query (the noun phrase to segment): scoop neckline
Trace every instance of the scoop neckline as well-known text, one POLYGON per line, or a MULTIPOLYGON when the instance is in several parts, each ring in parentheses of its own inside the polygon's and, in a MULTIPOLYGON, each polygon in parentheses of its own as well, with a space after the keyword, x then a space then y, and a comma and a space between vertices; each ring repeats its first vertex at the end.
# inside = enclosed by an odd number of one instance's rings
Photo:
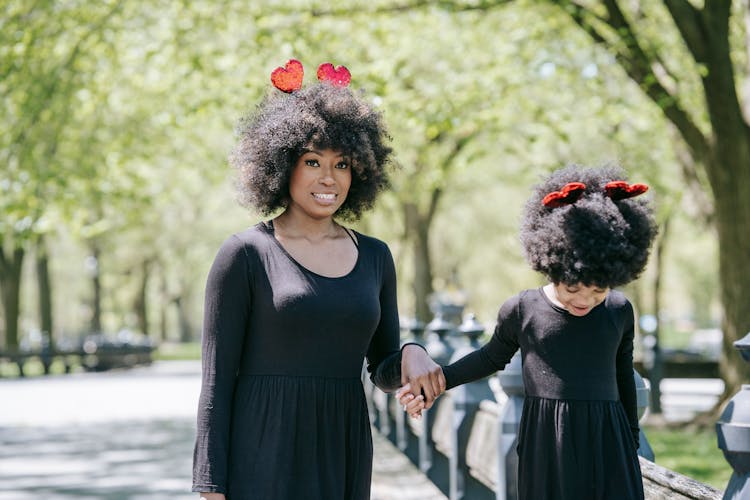
MULTIPOLYGON (((326 276, 311 270, 303 265, 292 256, 275 236, 275 229, 272 221, 268 220, 259 223, 263 228, 268 236, 281 252, 297 267, 304 272, 318 278, 329 280, 340 280, 350 277, 358 268, 360 264, 361 252, 360 247, 355 245, 357 252, 357 257, 354 265, 350 271, 343 275, 339 276, 326 276)), ((361 235, 352 229, 357 237, 358 241, 361 241, 361 235)))

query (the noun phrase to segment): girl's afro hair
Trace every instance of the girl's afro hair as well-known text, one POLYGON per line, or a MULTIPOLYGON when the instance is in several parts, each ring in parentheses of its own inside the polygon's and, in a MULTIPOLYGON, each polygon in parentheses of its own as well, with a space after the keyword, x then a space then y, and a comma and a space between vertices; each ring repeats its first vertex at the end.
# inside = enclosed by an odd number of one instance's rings
POLYGON ((392 148, 387 144, 390 140, 381 115, 360 95, 348 88, 336 87, 327 83, 316 83, 289 94, 275 93, 266 97, 253 113, 241 120, 238 129, 239 141, 230 156, 230 162, 238 171, 238 185, 241 202, 267 215, 288 204, 289 182, 292 169, 305 148, 310 146, 341 151, 350 160, 352 181, 346 200, 336 214, 343 219, 356 219, 367 209, 371 208, 378 194, 390 185, 386 169, 391 161, 392 148))
POLYGON ((626 180, 624 171, 616 166, 586 168, 576 165, 570 165, 555 171, 535 187, 522 215, 520 238, 526 258, 532 268, 543 274, 553 283, 573 284, 582 283, 588 286, 617 287, 636 279, 644 269, 647 262, 651 245, 657 233, 657 229, 649 199, 644 196, 614 201, 605 194, 604 185, 611 181, 626 180), (586 186, 585 193, 574 203, 553 208, 544 205, 542 201, 547 194, 559 190, 569 182, 583 182, 586 186))

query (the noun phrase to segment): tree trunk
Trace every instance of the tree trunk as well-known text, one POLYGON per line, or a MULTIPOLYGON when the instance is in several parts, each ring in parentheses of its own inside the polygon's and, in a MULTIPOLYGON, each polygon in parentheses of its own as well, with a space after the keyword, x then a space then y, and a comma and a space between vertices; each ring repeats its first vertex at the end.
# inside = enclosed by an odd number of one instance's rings
POLYGON ((732 161, 732 164, 724 163, 713 168, 724 170, 725 187, 715 190, 716 221, 719 243, 719 268, 721 288, 721 298, 724 315, 722 319, 723 341, 723 356, 720 365, 721 374, 725 384, 725 397, 731 397, 739 391, 743 383, 750 383, 750 365, 741 358, 733 343, 750 333, 750 257, 750 196, 742 193, 750 184, 749 164, 750 157, 729 159, 725 157, 724 162, 732 161))
POLYGON ((0 248, 0 288, 2 288, 2 300, 4 312, 5 328, 5 346, 6 350, 13 351, 18 349, 19 343, 19 336, 18 323, 20 311, 20 298, 21 276, 22 267, 25 251, 23 248, 15 247, 11 256, 6 257, 3 249, 0 248))
POLYGON ((420 214, 416 205, 411 202, 404 205, 406 223, 407 239, 411 242, 413 254, 414 275, 413 284, 415 316, 418 320, 427 323, 431 318, 431 312, 429 306, 429 298, 433 291, 432 283, 433 279, 429 243, 429 233, 431 217, 425 217, 420 214))
POLYGON ((101 272, 100 259, 100 251, 98 245, 93 244, 91 248, 92 254, 90 258, 92 262, 91 269, 92 289, 93 293, 92 304, 92 314, 90 324, 91 333, 102 333, 102 324, 101 320, 102 310, 101 306, 102 298, 101 272))
POLYGON ((184 305, 184 299, 181 295, 174 298, 174 302, 177 308, 178 317, 180 342, 185 343, 189 342, 193 340, 192 330, 189 319, 189 316, 184 305))
POLYGON ((46 336, 50 350, 54 348, 53 328, 52 295, 52 287, 49 269, 49 256, 45 238, 41 235, 36 244, 36 271, 38 291, 38 307, 40 327, 42 334, 46 336))
POLYGON ((167 331, 168 329, 168 318, 169 296, 165 267, 161 264, 159 265, 160 273, 160 289, 159 312, 160 341, 165 343, 168 339, 167 331))
POLYGON ((667 240, 669 225, 669 217, 663 223, 660 229, 660 235, 656 243, 655 262, 655 276, 653 290, 653 308, 654 314, 657 319, 656 323, 656 327, 652 334, 653 335, 652 358, 652 365, 649 369, 650 393, 650 410, 652 414, 658 415, 662 414, 660 383, 663 377, 663 359, 660 342, 660 337, 661 323, 659 317, 659 312, 661 308, 661 294, 663 270, 663 258, 667 240))
POLYGON ((139 330, 145 335, 149 335, 147 303, 147 293, 149 273, 151 265, 150 260, 144 260, 141 264, 141 271, 139 287, 135 297, 133 306, 136 316, 139 330))

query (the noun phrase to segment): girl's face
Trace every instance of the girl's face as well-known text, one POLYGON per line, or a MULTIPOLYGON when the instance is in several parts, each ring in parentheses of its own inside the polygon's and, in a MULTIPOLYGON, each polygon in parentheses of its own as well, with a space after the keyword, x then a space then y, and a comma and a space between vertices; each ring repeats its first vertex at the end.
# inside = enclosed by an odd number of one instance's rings
POLYGON ((300 211, 310 217, 317 219, 332 217, 345 201, 352 181, 351 172, 349 161, 340 152, 329 149, 318 150, 311 146, 305 149, 293 168, 289 183, 290 201, 288 209, 294 211, 300 211))
POLYGON ((604 301, 610 290, 608 287, 589 286, 579 283, 572 285, 560 283, 553 285, 555 297, 560 304, 571 314, 575 316, 584 316, 589 313, 592 309, 604 301))

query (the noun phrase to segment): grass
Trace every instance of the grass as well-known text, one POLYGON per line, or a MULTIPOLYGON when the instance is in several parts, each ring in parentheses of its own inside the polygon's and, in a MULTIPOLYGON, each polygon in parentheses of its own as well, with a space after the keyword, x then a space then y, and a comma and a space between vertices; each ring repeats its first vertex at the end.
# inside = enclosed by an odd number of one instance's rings
MULTIPOLYGON (((162 343, 158 348, 153 351, 152 358, 155 361, 166 360, 199 360, 201 355, 201 347, 199 342, 185 343, 170 343, 162 343)), ((42 362, 36 357, 30 357, 24 364, 24 375, 27 377, 36 377, 44 375, 44 368, 42 362)), ((19 376, 19 369, 17 364, 5 359, 0 359, 0 378, 15 378, 19 376)), ((60 375, 65 373, 65 364, 60 357, 56 357, 50 366, 50 375, 60 375)), ((83 368, 79 360, 75 355, 68 358, 69 366, 71 372, 83 371, 83 368)))
POLYGON ((714 429, 673 428, 651 427, 644 425, 643 430, 654 452, 655 463, 723 491, 726 487, 732 474, 732 468, 725 459, 722 451, 718 448, 716 434, 714 429))
POLYGON ((199 360, 201 356, 201 346, 199 342, 181 343, 163 343, 153 352, 153 360, 199 360))

